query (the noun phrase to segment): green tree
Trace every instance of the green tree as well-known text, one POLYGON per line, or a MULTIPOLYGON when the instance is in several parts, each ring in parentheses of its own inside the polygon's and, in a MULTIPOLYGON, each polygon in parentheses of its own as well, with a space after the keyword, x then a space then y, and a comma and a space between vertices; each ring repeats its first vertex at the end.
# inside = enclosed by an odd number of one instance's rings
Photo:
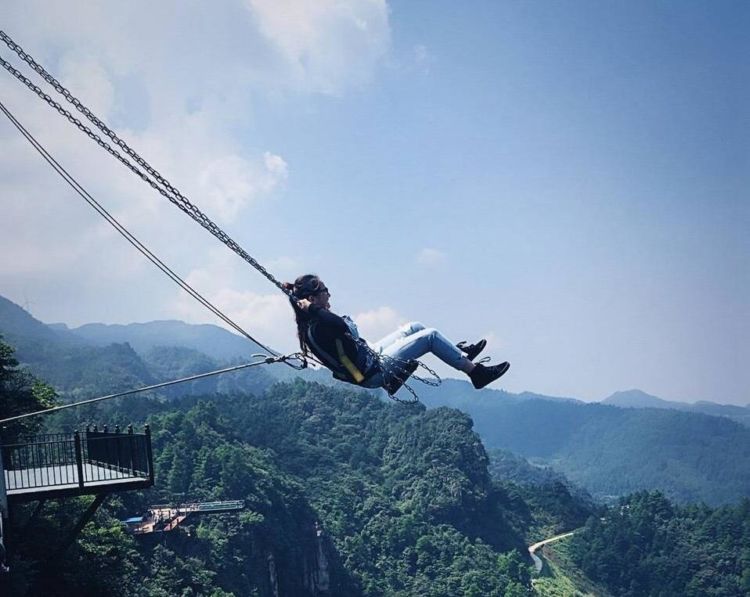
MULTIPOLYGON (((15 359, 13 348, 2 340, 0 335, 0 420, 52 407, 56 402, 56 394, 50 386, 36 379, 29 373, 18 366, 19 362, 15 359)), ((38 417, 32 417, 7 424, 3 430, 3 434, 7 441, 19 435, 29 434, 38 431, 42 424, 42 420, 38 417)))

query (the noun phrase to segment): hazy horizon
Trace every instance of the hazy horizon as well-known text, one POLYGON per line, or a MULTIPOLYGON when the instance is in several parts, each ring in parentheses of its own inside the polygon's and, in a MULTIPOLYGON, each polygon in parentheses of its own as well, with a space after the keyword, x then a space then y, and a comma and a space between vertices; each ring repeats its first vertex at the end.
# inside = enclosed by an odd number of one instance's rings
MULTIPOLYGON (((88 322, 73 326, 63 322, 45 322, 38 319, 22 305, 16 305, 22 308, 33 317, 45 325, 57 327, 61 326, 70 331, 74 331, 82 327, 93 325, 113 326, 146 325, 155 323, 174 322, 190 325, 212 325, 240 339, 245 338, 232 330, 220 325, 210 323, 196 324, 191 324, 178 319, 164 319, 148 321, 137 321, 125 323, 88 322)), ((542 393, 530 388, 512 393, 519 394, 527 393, 551 398, 574 399, 590 403, 601 402, 619 394, 625 394, 636 392, 660 400, 666 400, 641 388, 631 387, 616 389, 609 394, 592 400, 585 400, 581 397, 556 393, 542 393)), ((709 402, 717 404, 730 404, 717 400, 699 400, 693 401, 674 401, 689 404, 696 404, 700 402, 709 402)), ((458 376, 448 375, 449 378, 460 379, 458 376)), ((503 387, 491 387, 489 389, 504 389, 503 387)), ((418 382, 414 389, 419 390, 418 382)))

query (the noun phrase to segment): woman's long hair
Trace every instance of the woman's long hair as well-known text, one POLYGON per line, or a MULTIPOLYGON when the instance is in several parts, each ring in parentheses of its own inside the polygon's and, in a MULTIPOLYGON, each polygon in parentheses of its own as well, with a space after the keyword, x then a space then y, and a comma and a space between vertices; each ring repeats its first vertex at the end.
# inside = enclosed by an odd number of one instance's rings
POLYGON ((286 290, 291 291, 292 295, 290 302, 294 311, 297 327, 297 333, 301 350, 306 358, 310 352, 306 341, 307 331, 311 317, 304 311, 298 307, 297 301, 308 298, 318 293, 322 284, 321 280, 318 276, 311 274, 307 274, 298 277, 294 283, 286 283, 283 285, 286 290))

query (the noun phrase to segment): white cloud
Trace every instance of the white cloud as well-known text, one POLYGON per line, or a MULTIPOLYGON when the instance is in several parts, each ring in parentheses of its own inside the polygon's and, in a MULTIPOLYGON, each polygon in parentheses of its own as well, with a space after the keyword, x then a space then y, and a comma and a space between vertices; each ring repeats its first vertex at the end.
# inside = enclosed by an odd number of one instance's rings
POLYGON ((271 192, 277 184, 287 176, 287 163, 279 156, 266 152, 260 165, 236 155, 229 155, 218 158, 206 164, 199 176, 199 193, 216 211, 222 222, 231 222, 243 208, 256 197, 271 192))
MULTIPOLYGON (((211 267, 193 270, 185 279, 188 283, 226 315, 259 341, 277 350, 286 352, 296 350, 296 331, 293 312, 285 295, 279 292, 262 293, 240 287, 240 270, 228 265, 228 261, 218 258, 211 267)), ((181 291, 173 304, 173 310, 178 318, 194 323, 211 322, 231 329, 186 293, 181 291)))
POLYGON ((284 59, 293 80, 313 91, 328 93, 338 93, 346 84, 357 84, 366 80, 373 67, 386 52, 389 44, 390 34, 388 22, 388 10, 385 0, 353 0, 346 2, 335 0, 247 0, 247 4, 258 20, 260 30, 275 47, 284 59))
POLYGON ((394 331, 401 325, 405 323, 406 319, 400 315, 392 308, 388 306, 382 306, 375 309, 360 313, 353 318, 357 325, 361 336, 366 339, 372 341, 376 341, 394 331))
POLYGON ((288 173, 288 167, 286 162, 279 156, 266 152, 264 155, 264 163, 265 167, 269 173, 282 178, 286 178, 288 173))
POLYGON ((419 264, 427 266, 435 266, 445 262, 445 254, 437 249, 431 248, 423 248, 417 255, 416 259, 419 264))
MULTIPOLYGON (((91 55, 83 55, 70 53, 62 56, 58 78, 63 81, 68 88, 77 90, 75 95, 80 98, 86 98, 86 103, 89 108, 102 119, 108 119, 114 106, 115 90, 107 69, 91 55)), ((71 107, 70 111, 74 113, 76 111, 71 107)), ((80 120, 85 121, 81 115, 80 120)))
MULTIPOLYGON (((253 120, 256 100, 281 93, 340 92, 367 79, 389 46, 388 9, 383 1, 324 2, 227 0, 218 11, 212 3, 161 2, 91 3, 86 0, 53 3, 43 0, 6 0, 3 4, 3 30, 10 35, 213 220, 235 224, 258 201, 271 197, 289 176, 290 166, 274 147, 252 146, 242 134, 253 120)), ((0 250, 14 258, 0 261, 1 294, 20 297, 27 288, 41 315, 57 320, 87 321, 97 307, 80 300, 66 305, 53 297, 66 284, 72 295, 85 287, 93 300, 112 301, 116 292, 118 306, 139 304, 138 317, 164 316, 164 299, 172 291, 168 282, 153 284, 152 267, 75 196, 3 120, 0 124, 0 250)), ((216 242, 161 197, 108 156, 2 70, 3 101, 94 196, 144 243, 179 272, 212 268, 212 260, 207 255, 216 242)), ((280 304, 228 279, 226 286, 216 279, 202 289, 238 311, 239 317, 262 328, 267 315, 271 333, 283 311, 280 304)), ((130 317, 114 306, 102 318, 130 317)), ((241 222, 243 233, 263 222, 241 222)), ((3 46, 2 55, 18 65, 19 61, 3 46)))
POLYGON ((294 322, 293 312, 286 297, 280 293, 270 294, 260 294, 250 291, 240 291, 228 288, 224 288, 211 294, 211 300, 221 309, 249 333, 263 343, 281 351, 296 350, 296 329, 294 322))

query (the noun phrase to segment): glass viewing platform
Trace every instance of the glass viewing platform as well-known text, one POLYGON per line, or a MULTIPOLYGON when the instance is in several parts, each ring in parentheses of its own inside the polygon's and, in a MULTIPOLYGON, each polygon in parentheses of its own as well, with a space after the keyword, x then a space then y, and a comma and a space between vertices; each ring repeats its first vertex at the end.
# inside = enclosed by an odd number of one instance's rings
MULTIPOLYGON (((117 428, 110 432, 106 427, 100 431, 95 428, 69 434, 54 434, 38 435, 3 444, 0 448, 1 485, 4 480, 4 489, 9 503, 146 488, 153 485, 154 479, 150 431, 147 425, 143 434, 134 433, 131 426, 123 433, 117 428)), ((0 500, 3 492, 0 486, 0 500)))

